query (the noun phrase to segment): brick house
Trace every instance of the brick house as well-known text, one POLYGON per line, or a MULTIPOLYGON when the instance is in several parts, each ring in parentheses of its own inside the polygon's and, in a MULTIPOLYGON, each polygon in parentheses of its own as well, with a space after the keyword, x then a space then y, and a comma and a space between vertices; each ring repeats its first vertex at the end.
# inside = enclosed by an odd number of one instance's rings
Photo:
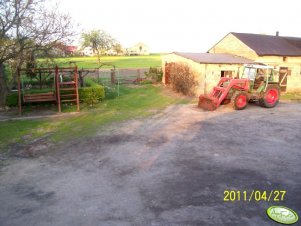
POLYGON ((272 66, 279 71, 279 80, 281 83, 281 90, 290 92, 301 91, 301 38, 295 37, 287 37, 279 36, 278 31, 275 36, 270 35, 266 35, 242 33, 232 33, 234 32, 228 34, 221 40, 211 48, 208 51, 208 53, 226 53, 247 58, 257 62, 263 63, 272 66))

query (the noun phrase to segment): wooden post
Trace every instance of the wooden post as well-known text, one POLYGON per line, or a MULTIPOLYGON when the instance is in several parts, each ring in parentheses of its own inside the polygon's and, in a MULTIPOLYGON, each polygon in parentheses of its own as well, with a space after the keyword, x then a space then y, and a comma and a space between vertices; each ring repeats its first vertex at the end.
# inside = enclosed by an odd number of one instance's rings
POLYGON ((40 91, 42 88, 42 79, 41 70, 39 70, 39 79, 40 91))
POLYGON ((79 94, 78 91, 78 77, 77 66, 75 66, 74 73, 75 87, 76 95, 77 111, 80 111, 79 94))
POLYGON ((55 69, 55 73, 56 89, 57 101, 58 109, 59 114, 61 112, 61 108, 60 93, 59 75, 58 66, 56 66, 55 69))
POLYGON ((83 75, 83 69, 78 71, 78 75, 80 87, 84 87, 84 81, 82 73, 83 75))
POLYGON ((111 84, 115 84, 115 68, 113 69, 111 69, 111 84))
POLYGON ((204 93, 202 94, 207 94, 207 80, 206 82, 207 78, 207 64, 205 64, 205 68, 204 79, 204 93))
POLYGON ((137 69, 137 83, 139 83, 140 85, 141 80, 140 73, 140 69, 137 69))
POLYGON ((22 114, 22 110, 21 95, 21 87, 20 74, 20 70, 18 67, 17 71, 18 83, 18 111, 20 116, 22 114))

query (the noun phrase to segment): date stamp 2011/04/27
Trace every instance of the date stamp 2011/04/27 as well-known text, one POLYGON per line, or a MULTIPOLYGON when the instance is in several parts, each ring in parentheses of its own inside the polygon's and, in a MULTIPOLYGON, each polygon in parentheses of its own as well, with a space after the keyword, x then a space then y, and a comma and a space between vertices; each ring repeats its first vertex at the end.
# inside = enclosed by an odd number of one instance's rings
POLYGON ((259 202, 260 201, 272 202, 277 202, 284 201, 285 196, 286 192, 285 190, 269 190, 271 191, 263 190, 264 191, 258 190, 254 190, 250 191, 244 190, 243 191, 239 190, 225 190, 224 193, 224 201, 227 202, 246 201, 250 202, 253 201, 259 202))

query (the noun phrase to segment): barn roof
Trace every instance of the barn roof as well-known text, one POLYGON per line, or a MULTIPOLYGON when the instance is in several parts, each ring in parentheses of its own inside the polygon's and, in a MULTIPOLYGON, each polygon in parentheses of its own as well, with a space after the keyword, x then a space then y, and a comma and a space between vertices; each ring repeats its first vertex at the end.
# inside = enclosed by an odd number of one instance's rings
POLYGON ((78 47, 76 46, 65 46, 65 50, 68 51, 76 51, 78 47))
POLYGON ((198 63, 215 64, 242 64, 253 63, 253 61, 249 59, 229 54, 213 53, 196 53, 178 52, 174 52, 174 54, 194 61, 198 63))
POLYGON ((251 34, 247 33, 237 33, 233 32, 230 34, 232 34, 241 41, 252 49, 260 56, 301 56, 301 38, 293 37, 274 36, 270 35, 251 34))

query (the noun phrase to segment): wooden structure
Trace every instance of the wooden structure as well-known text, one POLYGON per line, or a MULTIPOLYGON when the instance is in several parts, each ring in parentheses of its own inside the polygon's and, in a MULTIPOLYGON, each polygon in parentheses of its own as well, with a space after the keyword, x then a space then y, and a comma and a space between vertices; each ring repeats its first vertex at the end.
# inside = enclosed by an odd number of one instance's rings
POLYGON ((61 103, 66 102, 75 102, 77 106, 77 111, 81 110, 80 109, 79 101, 78 84, 78 75, 77 66, 73 67, 65 68, 58 68, 57 66, 54 68, 35 68, 29 70, 33 71, 38 71, 40 76, 44 72, 52 73, 54 76, 54 90, 50 92, 38 93, 30 93, 26 94, 24 91, 25 87, 21 87, 22 79, 22 72, 28 72, 29 69, 18 69, 18 106, 19 114, 23 113, 22 112, 22 103, 47 102, 56 102, 58 107, 58 112, 61 112, 61 103), (72 79, 64 82, 64 77, 67 73, 72 74, 72 79), (23 95, 22 93, 23 90, 23 95))

